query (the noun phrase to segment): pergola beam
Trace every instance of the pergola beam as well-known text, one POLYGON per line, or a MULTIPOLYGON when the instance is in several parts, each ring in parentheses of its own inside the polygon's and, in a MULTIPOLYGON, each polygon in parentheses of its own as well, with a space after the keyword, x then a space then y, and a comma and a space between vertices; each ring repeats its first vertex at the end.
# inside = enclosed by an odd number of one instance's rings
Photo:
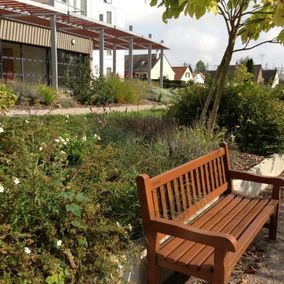
POLYGON ((101 29, 99 33, 99 68, 100 76, 103 77, 104 75, 104 43, 105 45, 104 40, 104 29, 101 29))

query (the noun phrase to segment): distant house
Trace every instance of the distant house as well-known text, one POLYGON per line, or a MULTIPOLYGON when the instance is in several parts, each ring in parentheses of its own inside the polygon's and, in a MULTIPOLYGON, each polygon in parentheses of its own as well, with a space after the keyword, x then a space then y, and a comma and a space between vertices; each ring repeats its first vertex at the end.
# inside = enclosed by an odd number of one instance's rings
POLYGON ((269 85, 273 88, 280 84, 280 77, 278 72, 276 68, 271 70, 267 69, 268 70, 263 70, 262 74, 263 74, 264 83, 269 85))
MULTIPOLYGON (((134 78, 147 79, 148 75, 148 55, 146 54, 141 54, 137 55, 133 55, 133 76, 134 78)), ((156 80, 160 78, 160 53, 157 53, 152 55, 152 60, 151 79, 156 80)), ((175 73, 168 60, 164 54, 163 67, 163 73, 164 79, 173 80, 174 80, 175 76, 175 73)), ((125 77, 127 78, 129 75, 129 57, 127 54, 125 57, 125 77)))
MULTIPOLYGON (((251 72, 253 75, 253 81, 259 83, 263 83, 264 81, 263 74, 263 70, 261 64, 256 64, 258 65, 253 65, 253 67, 251 72)), ((232 78, 238 66, 239 65, 231 65, 228 67, 227 76, 230 78, 232 78)), ((216 73, 216 71, 207 71, 207 77, 213 79, 216 73)))
POLYGON ((181 66, 183 67, 173 67, 172 69, 174 70, 175 74, 175 75, 174 79, 177 80, 186 82, 194 80, 193 73, 190 67, 186 66, 181 66))
POLYGON ((194 73, 194 82, 200 84, 204 84, 205 82, 206 76, 202 73, 194 73))

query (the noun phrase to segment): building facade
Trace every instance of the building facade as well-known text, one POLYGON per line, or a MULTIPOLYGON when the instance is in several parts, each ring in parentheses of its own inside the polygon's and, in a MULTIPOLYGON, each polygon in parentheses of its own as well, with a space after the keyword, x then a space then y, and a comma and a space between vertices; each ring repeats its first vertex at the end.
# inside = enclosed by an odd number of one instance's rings
POLYGON ((152 49, 156 50, 160 49, 162 53, 166 47, 161 43, 156 42, 149 38, 141 36, 125 30, 124 12, 118 8, 119 0, 40 0, 36 1, 24 0, 8 0, 0 3, 0 78, 8 80, 19 80, 33 82, 42 82, 51 83, 57 88, 59 79, 62 83, 67 74, 75 73, 78 66, 78 61, 90 64, 91 69, 95 75, 106 75, 114 73, 124 77, 124 54, 127 49, 130 56, 130 66, 132 66, 133 56, 133 50, 147 50, 151 53, 152 49))

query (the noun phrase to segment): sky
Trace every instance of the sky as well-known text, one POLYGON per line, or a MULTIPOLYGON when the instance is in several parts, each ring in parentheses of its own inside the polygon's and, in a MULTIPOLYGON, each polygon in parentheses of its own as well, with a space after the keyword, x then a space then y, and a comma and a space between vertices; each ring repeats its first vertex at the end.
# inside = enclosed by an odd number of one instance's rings
MULTIPOLYGON (((180 18, 169 20, 166 25, 162 20, 163 8, 150 7, 148 0, 122 0, 113 2, 120 9, 124 11, 126 19, 126 26, 133 25, 135 33, 146 36, 151 33, 155 41, 164 40, 165 45, 171 49, 165 53, 170 62, 174 66, 181 66, 185 63, 191 64, 194 67, 197 61, 201 60, 209 65, 209 69, 215 69, 220 62, 226 46, 227 38, 227 33, 224 20, 221 16, 216 16, 209 14, 197 21, 189 17, 181 16, 180 18)), ((235 64, 239 59, 248 56, 253 59, 255 64, 262 64, 264 68, 283 68, 284 72, 284 47, 277 44, 267 44, 249 51, 239 52, 234 55, 230 64, 235 64)), ((271 39, 277 34, 277 29, 259 37, 260 41, 271 39)), ((237 43, 237 47, 241 47, 241 43, 237 43)))

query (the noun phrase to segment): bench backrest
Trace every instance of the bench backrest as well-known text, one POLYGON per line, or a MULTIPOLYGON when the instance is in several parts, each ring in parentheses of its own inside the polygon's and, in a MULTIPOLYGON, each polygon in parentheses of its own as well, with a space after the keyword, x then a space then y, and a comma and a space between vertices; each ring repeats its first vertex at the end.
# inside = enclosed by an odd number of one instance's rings
POLYGON ((221 148, 208 154, 180 166, 163 173, 155 177, 151 178, 147 175, 141 175, 137 177, 137 183, 141 208, 144 227, 147 231, 147 226, 150 219, 157 218, 164 218, 170 220, 183 221, 188 219, 205 206, 226 191, 231 191, 232 187, 231 183, 228 179, 228 169, 230 169, 230 161, 228 151, 228 146, 224 143, 221 148))

